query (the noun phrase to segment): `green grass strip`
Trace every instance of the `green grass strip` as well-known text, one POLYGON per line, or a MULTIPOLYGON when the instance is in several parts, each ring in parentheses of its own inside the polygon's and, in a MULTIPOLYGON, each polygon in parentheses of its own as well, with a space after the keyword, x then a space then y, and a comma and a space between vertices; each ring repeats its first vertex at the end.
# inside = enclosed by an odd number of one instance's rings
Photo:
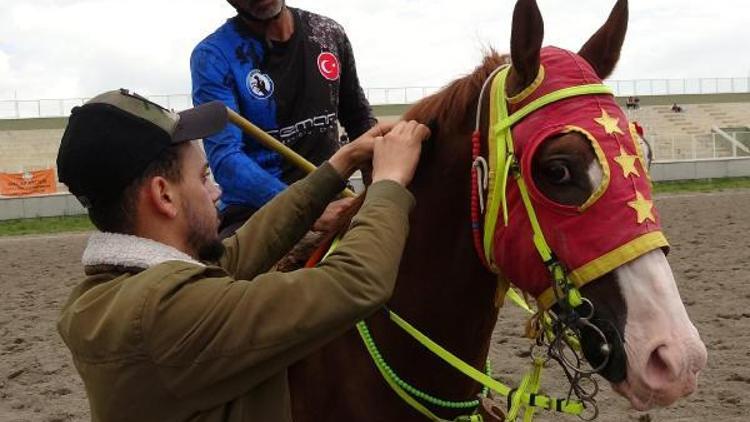
MULTIPOLYGON (((91 231, 95 229, 86 215, 72 216, 50 217, 0 221, 0 236, 11 236, 35 234, 44 234, 74 232, 91 231)), ((709 192, 737 189, 750 189, 750 177, 735 178, 707 179, 682 181, 657 182, 653 185, 655 193, 709 192)))
POLYGON ((656 182, 654 185, 654 192, 658 193, 702 192, 710 192, 721 191, 731 189, 737 189, 750 188, 750 177, 742 177, 738 178, 727 178, 672 181, 656 182))
POLYGON ((88 231, 95 230, 87 215, 81 215, 79 216, 71 216, 49 217, 0 221, 0 236, 11 236, 35 234, 44 234, 88 231))

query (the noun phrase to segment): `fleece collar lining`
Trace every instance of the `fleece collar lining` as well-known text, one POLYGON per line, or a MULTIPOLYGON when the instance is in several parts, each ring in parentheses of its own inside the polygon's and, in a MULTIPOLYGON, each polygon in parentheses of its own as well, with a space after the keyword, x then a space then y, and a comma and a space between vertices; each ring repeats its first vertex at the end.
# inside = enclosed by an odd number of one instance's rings
POLYGON ((92 234, 83 253, 82 262, 84 266, 90 266, 107 265, 130 268, 139 268, 146 269, 168 261, 182 261, 202 266, 206 266, 190 256, 168 245, 153 240, 135 236, 115 233, 100 232, 92 234))

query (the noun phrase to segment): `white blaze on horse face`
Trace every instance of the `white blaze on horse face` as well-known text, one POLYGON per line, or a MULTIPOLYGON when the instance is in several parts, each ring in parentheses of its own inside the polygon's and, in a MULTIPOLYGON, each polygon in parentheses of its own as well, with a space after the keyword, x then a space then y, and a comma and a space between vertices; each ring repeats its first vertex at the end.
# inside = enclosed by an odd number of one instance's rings
POLYGON ((589 167, 587 172, 591 183, 592 191, 596 191, 597 187, 599 187, 602 182, 603 178, 603 171, 601 166, 598 160, 593 160, 589 167))
POLYGON ((615 270, 618 283, 627 307, 627 318, 624 330, 625 348, 628 364, 627 379, 613 388, 631 401, 635 409, 646 410, 656 405, 666 406, 696 390, 698 373, 705 367, 707 358, 706 348, 700 338, 697 330, 689 318, 682 302, 670 267, 662 251, 657 249, 615 270))

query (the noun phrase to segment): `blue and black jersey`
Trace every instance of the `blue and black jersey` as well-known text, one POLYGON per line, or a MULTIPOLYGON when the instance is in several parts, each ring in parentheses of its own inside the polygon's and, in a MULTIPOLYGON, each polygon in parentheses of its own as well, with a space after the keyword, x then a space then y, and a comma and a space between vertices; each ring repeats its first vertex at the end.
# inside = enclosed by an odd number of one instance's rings
MULTIPOLYGON (((338 149, 338 120, 353 140, 375 124, 370 107, 359 84, 350 43, 342 27, 331 19, 299 9, 289 8, 294 18, 294 35, 284 43, 270 41, 249 31, 239 17, 232 18, 196 46, 191 57, 192 93, 194 105, 219 100, 318 166, 338 149)), ((222 188, 222 207, 233 205, 258 209, 289 184, 305 176, 302 172, 283 160, 280 155, 267 149, 233 125, 228 125, 224 131, 203 140, 214 177, 222 188)))

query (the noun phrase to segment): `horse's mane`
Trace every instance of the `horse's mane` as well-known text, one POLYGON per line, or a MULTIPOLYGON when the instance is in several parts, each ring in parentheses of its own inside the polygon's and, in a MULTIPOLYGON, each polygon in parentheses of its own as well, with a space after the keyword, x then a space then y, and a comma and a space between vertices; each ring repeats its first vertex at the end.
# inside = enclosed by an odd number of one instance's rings
MULTIPOLYGON (((497 54, 494 50, 489 49, 482 62, 472 73, 454 81, 436 93, 429 96, 414 104, 403 116, 404 120, 415 120, 437 128, 442 133, 450 133, 468 127, 473 127, 473 121, 469 121, 474 117, 479 95, 484 82, 495 69, 502 65, 510 62, 509 56, 497 54)), ((358 211, 364 201, 365 195, 359 195, 352 206, 337 221, 335 229, 326 234, 320 242, 324 247, 319 247, 310 254, 310 250, 298 251, 293 250, 289 255, 297 254, 290 259, 285 258, 277 267, 278 270, 287 271, 298 269, 299 260, 308 259, 308 265, 315 265, 322 257, 333 238, 348 227, 351 220, 358 211)))
POLYGON ((500 55, 490 48, 484 58, 483 62, 470 74, 454 81, 444 88, 414 104, 404 115, 404 120, 415 120, 438 128, 441 133, 451 133, 469 127, 473 127, 474 122, 470 120, 474 117, 480 91, 485 81, 494 70, 501 65, 509 63, 510 59, 508 55, 500 55))

